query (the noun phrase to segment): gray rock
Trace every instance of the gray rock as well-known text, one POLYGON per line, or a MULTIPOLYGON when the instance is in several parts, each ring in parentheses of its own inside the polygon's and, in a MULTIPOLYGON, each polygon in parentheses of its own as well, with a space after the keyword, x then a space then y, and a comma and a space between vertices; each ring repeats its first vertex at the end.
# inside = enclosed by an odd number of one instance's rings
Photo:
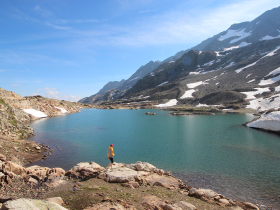
POLYGON ((4 203, 1 209, 2 210, 50 210, 48 209, 57 210, 68 210, 56 203, 49 201, 40 200, 30 199, 18 199, 16 200, 8 201, 4 203))
POLYGON ((219 199, 219 202, 226 205, 229 205, 230 203, 228 200, 223 198, 224 199, 219 199))
POLYGON ((184 210, 197 210, 197 208, 193 205, 187 202, 183 201, 180 201, 175 204, 180 207, 184 210))

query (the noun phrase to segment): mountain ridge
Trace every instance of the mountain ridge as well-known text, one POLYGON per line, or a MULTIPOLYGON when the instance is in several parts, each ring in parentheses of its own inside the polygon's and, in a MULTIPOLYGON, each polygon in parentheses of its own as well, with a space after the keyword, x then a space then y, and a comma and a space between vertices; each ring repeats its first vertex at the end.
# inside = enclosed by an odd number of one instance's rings
MULTIPOLYGON (((106 101, 110 101, 122 98, 127 98, 130 93, 132 98, 135 95, 137 90, 142 91, 146 88, 154 88, 153 93, 157 90, 160 96, 164 89, 169 90, 173 88, 167 88, 175 85, 178 90, 176 95, 180 95, 179 92, 185 91, 186 88, 177 81, 176 84, 175 79, 180 80, 180 77, 188 76, 184 72, 177 70, 180 69, 188 68, 188 72, 198 72, 202 69, 206 71, 212 71, 211 67, 216 67, 221 69, 226 67, 230 67, 237 62, 241 62, 242 59, 245 60, 239 56, 239 61, 237 55, 233 53, 234 57, 229 59, 229 54, 237 49, 245 49, 237 52, 248 54, 246 47, 254 44, 260 42, 276 39, 280 37, 280 7, 278 7, 267 11, 253 20, 245 22, 232 24, 228 29, 217 34, 203 41, 199 44, 189 49, 181 51, 159 63, 159 66, 153 70, 151 68, 144 77, 135 79, 133 86, 127 86, 121 90, 109 90, 106 94, 110 94, 110 97, 103 98, 98 102, 106 101), (193 60, 194 52, 198 55, 197 68, 192 63, 192 69, 187 65, 183 65, 193 60), (225 56, 228 63, 218 64, 217 60, 221 59, 224 60, 225 56), (206 63, 201 63, 206 55, 209 57, 206 63), (151 78, 155 74, 157 74, 162 71, 157 79, 151 78), (164 68, 170 69, 167 72, 163 71, 164 68), (186 57, 186 53, 190 53, 188 58, 186 57), (200 65, 205 65, 204 67, 200 65)), ((165 94, 165 96, 169 96, 165 99, 170 99, 170 95, 174 96, 174 94, 165 94)), ((263 44, 262 44, 252 46, 252 50, 256 46, 263 47, 263 44)), ((163 99, 163 97, 154 97, 158 99, 163 99)), ((254 57, 255 55, 251 54, 250 56, 254 57)), ((248 87, 245 83, 244 86, 248 87)), ((260 48, 259 51, 263 51, 260 48)), ((140 91, 138 95, 141 95, 140 91)))

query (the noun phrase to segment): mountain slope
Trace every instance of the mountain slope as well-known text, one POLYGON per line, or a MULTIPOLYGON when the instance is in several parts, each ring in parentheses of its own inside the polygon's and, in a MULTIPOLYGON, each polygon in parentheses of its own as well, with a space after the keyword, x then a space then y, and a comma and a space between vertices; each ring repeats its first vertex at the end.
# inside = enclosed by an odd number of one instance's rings
MULTIPOLYGON (((259 55, 269 48, 268 46, 277 47, 273 42, 262 42, 280 38, 280 7, 271 10, 267 11, 252 21, 234 24, 225 31, 203 41, 199 44, 190 49, 181 51, 161 62, 157 62, 158 66, 150 62, 144 66, 150 67, 148 71, 145 71, 146 77, 143 73, 139 74, 142 67, 118 88, 122 92, 108 91, 111 93, 105 93, 110 96, 98 96, 99 98, 98 102, 100 103, 104 100, 110 101, 115 99, 137 95, 143 95, 141 92, 148 89, 154 89, 149 93, 153 99, 164 99, 177 98, 185 90, 185 86, 180 81, 187 76, 189 72, 206 72, 230 67, 234 65, 244 65, 243 63, 250 62, 250 59, 257 59, 257 55, 259 55), (246 47, 251 46, 254 51, 250 54, 246 47), (232 49, 241 49, 244 48, 244 50, 238 51, 232 49), (240 55, 233 53, 237 51, 240 55), (245 59, 245 53, 248 58, 245 59), (115 97, 111 97, 113 93, 115 97), (173 88, 176 87, 176 92, 173 88), (156 97, 155 92, 158 92, 156 97), (261 44, 254 45, 254 44, 259 43, 261 44)), ((212 87, 213 91, 222 91, 222 88, 212 87)), ((87 100, 94 104, 94 100, 87 100)), ((249 85, 243 84, 241 85, 246 87, 249 85)), ((203 94, 199 94, 199 98, 203 96, 203 94)), ((197 95, 198 93, 193 94, 197 95)))
MULTIPOLYGON (((267 95, 272 94, 280 83, 278 76, 280 72, 276 71, 280 66, 280 39, 273 39, 254 43, 245 47, 228 51, 224 51, 219 53, 212 51, 206 52, 190 51, 174 62, 170 62, 160 66, 154 71, 137 82, 125 95, 126 98, 147 97, 151 100, 175 99, 182 103, 186 103, 194 105, 201 103, 212 105, 236 101, 245 101, 247 93, 243 93, 258 88, 265 91, 267 95)), ((263 93, 261 90, 259 93, 263 93)))

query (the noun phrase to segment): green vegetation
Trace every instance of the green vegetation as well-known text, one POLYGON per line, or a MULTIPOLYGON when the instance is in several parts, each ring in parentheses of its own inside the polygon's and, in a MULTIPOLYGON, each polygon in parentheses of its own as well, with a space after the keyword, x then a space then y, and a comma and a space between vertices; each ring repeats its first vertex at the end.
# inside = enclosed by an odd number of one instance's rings
POLYGON ((10 121, 9 119, 9 123, 13 125, 13 126, 17 126, 17 122, 13 117, 10 121))
POLYGON ((4 105, 6 105, 6 104, 3 99, 0 99, 0 103, 4 105))

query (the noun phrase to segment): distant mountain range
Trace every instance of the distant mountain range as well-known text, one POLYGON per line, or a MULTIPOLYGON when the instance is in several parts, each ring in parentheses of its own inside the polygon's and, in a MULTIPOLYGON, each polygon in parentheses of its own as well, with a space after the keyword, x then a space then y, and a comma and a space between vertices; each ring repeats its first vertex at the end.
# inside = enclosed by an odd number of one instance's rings
POLYGON ((268 95, 275 91, 280 83, 278 78, 280 72, 276 71, 280 66, 280 57, 278 48, 280 47, 280 7, 267 11, 252 21, 234 24, 228 29, 202 42, 193 48, 181 51, 161 62, 151 62, 141 67, 127 80, 123 80, 119 82, 109 82, 96 94, 81 100, 78 102, 95 104, 119 99, 146 98, 163 102, 171 99, 175 99, 180 103, 188 103, 194 105, 202 103, 209 104, 228 103, 234 101, 246 100, 246 94, 241 92, 251 91, 255 88, 261 88, 266 87, 271 89, 265 93, 261 93, 268 95))

